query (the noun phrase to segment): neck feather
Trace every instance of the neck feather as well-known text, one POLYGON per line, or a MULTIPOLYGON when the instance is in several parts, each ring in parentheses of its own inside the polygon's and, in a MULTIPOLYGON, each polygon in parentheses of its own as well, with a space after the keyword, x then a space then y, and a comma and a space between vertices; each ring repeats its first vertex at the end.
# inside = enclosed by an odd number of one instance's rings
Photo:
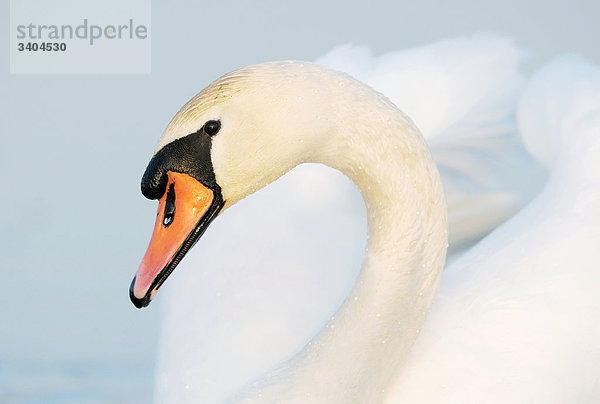
POLYGON ((332 127, 345 128, 330 134, 328 143, 307 160, 323 163, 339 170, 352 179, 362 193, 368 212, 368 242, 362 269, 355 286, 341 307, 324 328, 300 353, 270 375, 254 385, 240 401, 249 402, 273 399, 285 402, 325 402, 329 403, 380 402, 385 395, 386 387, 397 374, 416 337, 433 301, 445 259, 447 243, 446 208, 439 176, 423 139, 412 123, 383 97, 360 87, 358 100, 367 103, 361 115, 342 112, 334 118, 338 124, 332 127))

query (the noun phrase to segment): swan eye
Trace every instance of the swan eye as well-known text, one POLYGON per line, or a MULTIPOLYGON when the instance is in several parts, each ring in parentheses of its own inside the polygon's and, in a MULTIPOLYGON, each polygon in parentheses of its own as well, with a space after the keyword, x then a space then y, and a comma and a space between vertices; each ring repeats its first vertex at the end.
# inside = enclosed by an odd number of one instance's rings
POLYGON ((169 226, 172 222, 174 218, 175 210, 175 199, 174 184, 171 184, 168 191, 165 203, 165 206, 163 218, 163 226, 165 227, 169 226))
POLYGON ((213 136, 217 134, 220 129, 221 125, 220 121, 214 120, 210 120, 205 123, 203 127, 203 133, 208 136, 213 136))

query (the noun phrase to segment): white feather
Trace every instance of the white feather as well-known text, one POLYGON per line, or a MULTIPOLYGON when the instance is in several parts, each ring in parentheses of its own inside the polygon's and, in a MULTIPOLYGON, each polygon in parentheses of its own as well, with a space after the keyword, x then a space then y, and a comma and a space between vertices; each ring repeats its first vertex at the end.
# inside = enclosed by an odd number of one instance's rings
MULTIPOLYGON (((163 327, 157 372, 156 398, 158 402, 220 402, 300 350, 328 320, 348 293, 356 278, 364 244, 365 217, 360 215, 362 201, 350 182, 340 174, 317 166, 302 166, 264 190, 239 203, 216 221, 165 286, 163 327)), ((506 340, 496 346, 493 325, 508 312, 514 317, 515 330, 526 329, 531 315, 539 309, 534 302, 526 307, 502 299, 500 294, 527 288, 534 280, 514 285, 521 277, 498 283, 500 269, 476 272, 498 254, 506 254, 503 263, 516 267, 506 275, 522 274, 517 265, 530 249, 534 255, 545 248, 530 238, 528 246, 510 241, 516 253, 504 246, 521 227, 511 227, 510 222, 450 268, 434 312, 422 332, 395 393, 407 397, 433 401, 451 385, 457 397, 480 398, 489 385, 474 377, 473 387, 461 388, 461 373, 499 377, 498 397, 512 389, 537 402, 551 394, 535 396, 540 383, 530 383, 531 389, 525 392, 526 382, 507 383, 501 372, 513 373, 502 364, 487 360, 508 347, 521 348, 530 334, 519 333, 511 338, 502 324, 500 336, 508 335, 506 340), (472 309, 478 316, 462 312, 465 298, 472 305, 485 301, 500 302, 497 309, 472 309), (436 364, 449 362, 427 379, 427 367, 436 364), (468 333, 471 318, 482 322, 471 324, 478 332, 468 333), (482 297, 486 284, 492 293, 482 297), (469 343, 474 336, 481 343, 469 343)), ((491 164, 492 168, 506 167, 511 158, 517 155, 513 179, 520 166, 535 174, 534 185, 539 182, 539 173, 523 155, 514 139, 514 128, 511 124, 519 78, 516 74, 516 49, 504 40, 475 38, 476 46, 464 39, 434 46, 448 46, 452 51, 440 52, 438 68, 426 69, 436 81, 444 63, 459 60, 462 67, 475 66, 481 80, 469 82, 470 70, 452 69, 443 88, 454 85, 454 97, 432 97, 439 109, 432 107, 431 138, 434 156, 460 156, 461 143, 490 150, 499 144, 511 157, 491 164), (443 100, 462 99, 463 106, 451 106, 448 114, 443 100), (487 52, 503 56, 499 59, 475 55, 487 52), (487 73, 490 85, 481 85, 487 73), (436 152, 436 147, 454 152, 436 152), (456 76, 465 73, 462 83, 456 76)), ((493 179, 503 176, 489 167, 494 158, 477 159, 478 151, 465 152, 470 158, 458 158, 462 171, 449 169, 445 179, 458 192, 454 211, 451 202, 450 218, 457 217, 454 226, 475 217, 479 226, 466 225, 461 240, 480 234, 506 217, 529 197, 522 184, 513 188, 493 179), (481 225, 486 209, 502 213, 481 225), (482 209, 475 215, 466 207, 478 205, 482 209)), ((583 302, 582 318, 598 312, 598 306, 572 296, 580 282, 563 274, 560 281, 569 286, 563 292, 576 303, 583 302)), ((540 343, 540 353, 532 359, 544 359, 550 348, 563 348, 564 344, 540 343)), ((563 305, 563 314, 573 321, 564 323, 579 329, 578 316, 569 315, 572 306, 563 305)), ((597 391, 583 377, 584 397, 596 397, 597 391)), ((584 248, 581 252, 585 269, 592 252, 584 248)), ((545 290, 555 285, 552 277, 538 287, 545 290)), ((529 208, 529 220, 545 210, 529 208)), ((433 52, 411 50, 408 55, 428 55, 433 52)), ((513 360, 519 356, 516 349, 506 356, 513 360)), ((368 71, 365 63, 352 73, 368 71)), ((441 167, 443 179, 445 164, 454 164, 450 158, 441 167)), ((557 255, 567 250, 552 246, 557 255)), ((563 333, 561 341, 571 342, 563 333)), ((548 117, 540 114, 537 123, 548 117)), ((432 82, 421 79, 422 86, 432 82)), ((427 110, 426 98, 421 110, 427 110)), ((547 196, 543 205, 551 205, 547 196)), ((597 194, 588 197, 597 201, 597 194)), ((584 367, 596 369, 588 363, 584 367)))

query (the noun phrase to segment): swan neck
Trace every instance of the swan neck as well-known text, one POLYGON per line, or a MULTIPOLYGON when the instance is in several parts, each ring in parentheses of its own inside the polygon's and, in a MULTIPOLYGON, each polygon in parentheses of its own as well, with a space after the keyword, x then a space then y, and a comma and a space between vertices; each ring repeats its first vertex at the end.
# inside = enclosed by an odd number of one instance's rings
POLYGON ((433 301, 445 259, 447 243, 446 208, 438 173, 423 139, 412 123, 399 114, 387 119, 372 138, 365 138, 365 133, 360 134, 370 147, 352 142, 348 147, 353 157, 351 165, 339 168, 359 187, 367 208, 368 238, 363 265, 355 286, 337 314, 330 320, 324 332, 318 336, 314 357, 326 367, 329 361, 338 363, 336 369, 346 374, 331 375, 330 384, 344 379, 349 382, 344 388, 349 394, 343 400, 363 402, 378 402, 384 399, 386 386, 397 374, 416 338, 433 301))
POLYGON ((383 400, 386 386, 397 373, 416 338, 422 323, 431 306, 445 259, 447 243, 446 208, 438 172, 421 135, 408 118, 381 97, 376 100, 379 120, 366 116, 339 116, 345 130, 331 134, 331 147, 324 146, 313 161, 323 163, 341 171, 354 182, 362 194, 367 208, 368 222, 368 240, 363 265, 355 286, 339 310, 303 351, 266 379, 260 382, 255 392, 260 397, 285 397, 285 402, 325 402, 329 403, 378 402, 383 400))

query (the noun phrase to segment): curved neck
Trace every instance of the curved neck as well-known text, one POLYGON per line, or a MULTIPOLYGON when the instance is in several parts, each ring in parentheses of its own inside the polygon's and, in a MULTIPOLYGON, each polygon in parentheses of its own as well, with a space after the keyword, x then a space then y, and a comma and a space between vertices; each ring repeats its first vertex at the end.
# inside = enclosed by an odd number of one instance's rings
POLYGON ((405 356, 409 351, 432 303, 444 263, 447 243, 445 202, 439 176, 422 137, 412 123, 382 97, 377 96, 377 116, 337 116, 344 124, 345 132, 330 133, 329 140, 312 159, 338 169, 352 179, 362 194, 368 210, 368 241, 364 261, 357 283, 341 307, 317 336, 296 356, 276 371, 253 386, 239 401, 252 402, 276 398, 285 402, 324 402, 329 403, 380 402, 390 381, 398 372, 405 356))

